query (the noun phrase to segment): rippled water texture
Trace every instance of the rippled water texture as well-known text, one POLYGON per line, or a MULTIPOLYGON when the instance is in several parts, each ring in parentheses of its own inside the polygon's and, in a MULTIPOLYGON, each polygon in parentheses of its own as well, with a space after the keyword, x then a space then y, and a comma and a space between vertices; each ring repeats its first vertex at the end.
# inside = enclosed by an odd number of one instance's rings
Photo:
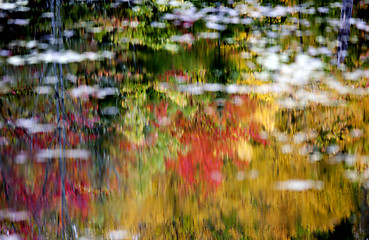
POLYGON ((316 1, 264 0, 228 1, 126 0, 109 1, 81 0, 24 0, 14 1, 0 0, 0 239, 324 239, 365 239, 369 237, 369 24, 368 0, 316 1))

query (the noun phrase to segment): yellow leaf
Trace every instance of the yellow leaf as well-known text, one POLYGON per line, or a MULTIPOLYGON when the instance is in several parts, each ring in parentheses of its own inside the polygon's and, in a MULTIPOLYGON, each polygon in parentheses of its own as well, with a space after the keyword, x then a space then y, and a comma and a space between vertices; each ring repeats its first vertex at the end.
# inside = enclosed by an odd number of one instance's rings
POLYGON ((237 151, 239 158, 243 161, 250 162, 253 154, 253 150, 252 145, 245 140, 241 140, 238 145, 237 150, 237 151))

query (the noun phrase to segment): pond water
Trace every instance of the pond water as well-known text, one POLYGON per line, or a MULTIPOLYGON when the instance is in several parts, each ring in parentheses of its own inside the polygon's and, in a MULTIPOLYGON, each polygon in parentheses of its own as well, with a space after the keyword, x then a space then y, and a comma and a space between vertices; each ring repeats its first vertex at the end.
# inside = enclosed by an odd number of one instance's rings
POLYGON ((368 0, 319 1, 263 0, 230 1, 124 0, 111 1, 77 0, 24 0, 14 1, 0 0, 0 239, 361 239, 369 238, 369 23, 368 0))

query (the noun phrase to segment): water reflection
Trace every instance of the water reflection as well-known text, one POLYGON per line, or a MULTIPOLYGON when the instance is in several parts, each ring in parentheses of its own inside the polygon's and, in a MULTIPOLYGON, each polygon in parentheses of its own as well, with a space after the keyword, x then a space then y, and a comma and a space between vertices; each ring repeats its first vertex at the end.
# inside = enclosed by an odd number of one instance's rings
POLYGON ((5 36, 0 43, 0 99, 1 103, 0 136, 0 156, 1 184, 0 213, 1 239, 49 239, 98 238, 121 239, 155 238, 238 239, 333 238, 337 235, 360 238, 367 237, 368 139, 368 73, 366 60, 368 25, 361 12, 368 4, 349 1, 322 3, 306 2, 272 2, 268 4, 254 1, 219 3, 164 1, 121 1, 111 2, 50 0, 44 3, 22 1, 0 3, 0 32, 5 36))
POLYGON ((344 62, 344 59, 347 54, 349 38, 350 38, 350 22, 352 14, 352 10, 353 2, 351 1, 344 1, 342 2, 341 13, 341 21, 339 35, 338 39, 339 43, 338 49, 337 52, 337 64, 340 64, 344 62))

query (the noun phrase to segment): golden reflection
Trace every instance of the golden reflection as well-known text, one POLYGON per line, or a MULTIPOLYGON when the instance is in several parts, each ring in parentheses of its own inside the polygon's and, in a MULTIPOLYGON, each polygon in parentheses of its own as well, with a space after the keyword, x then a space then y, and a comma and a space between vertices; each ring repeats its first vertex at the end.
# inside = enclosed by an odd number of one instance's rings
MULTIPOLYGON (((254 239, 286 239, 296 236, 303 239, 315 232, 332 230, 342 219, 347 219, 355 208, 352 183, 345 176, 345 166, 341 164, 332 165, 328 162, 329 156, 324 156, 321 162, 309 162, 309 155, 303 154, 298 149, 307 144, 328 145, 316 138, 316 133, 330 121, 329 126, 335 127, 335 121, 342 114, 352 115, 352 121, 363 121, 362 116, 346 108, 327 109, 323 112, 321 107, 313 106, 307 109, 305 114, 294 113, 294 117, 306 117, 307 126, 288 123, 288 113, 281 116, 281 110, 271 103, 257 104, 257 100, 242 96, 242 103, 231 98, 223 103, 227 111, 219 119, 214 111, 199 111, 202 107, 189 115, 176 115, 180 109, 174 110, 169 102, 168 114, 171 124, 165 129, 157 130, 160 135, 177 125, 176 130, 185 125, 185 130, 179 135, 170 135, 179 141, 188 134, 214 134, 222 128, 227 129, 233 128, 230 150, 215 149, 209 152, 212 157, 222 156, 223 164, 221 171, 221 184, 211 192, 206 191, 209 183, 199 179, 193 181, 201 181, 193 188, 185 189, 181 186, 188 183, 185 176, 166 167, 165 171, 152 171, 158 167, 151 164, 157 156, 153 152, 142 149, 138 152, 145 164, 152 167, 145 174, 150 173, 143 191, 136 190, 143 185, 126 184, 125 190, 98 207, 92 207, 95 211, 91 219, 102 221, 97 224, 105 229, 114 229, 121 225, 132 234, 137 234, 145 239, 160 238, 198 239, 203 238, 239 238, 244 235, 254 239), (317 181, 321 182, 323 186, 310 188, 277 189, 277 181, 300 180, 299 184, 317 181), (283 129, 292 128, 292 133, 285 135, 293 150, 286 152, 282 151, 286 141, 280 142, 277 137, 277 121, 284 121, 287 114, 287 124, 283 129), (314 131, 300 136, 311 136, 301 142, 293 133, 314 127, 314 131), (212 122, 201 133, 203 119, 212 122), (317 122, 316 114, 321 115, 326 121, 317 122), (237 135, 236 132, 249 129, 246 135, 237 135), (262 136, 258 133, 263 130, 267 132, 262 136), (196 121, 185 121, 195 117, 196 121), (194 129, 190 124, 195 124, 194 129), (215 117, 211 121, 210 116, 215 117), (242 164, 236 163, 240 160, 242 164)), ((199 149, 182 142, 179 148, 169 148, 169 153, 160 159, 171 159, 171 164, 176 164, 177 155, 170 151, 186 154, 199 149)), ((137 158, 130 165, 126 181, 140 171, 137 158)), ((351 142, 351 138, 343 138, 341 145, 351 142)), ((160 140, 172 141, 171 137, 160 140)), ((205 155, 192 153, 200 157, 205 155)), ((154 149, 160 145, 153 144, 154 149)), ((214 144, 218 141, 214 137, 214 144)))

